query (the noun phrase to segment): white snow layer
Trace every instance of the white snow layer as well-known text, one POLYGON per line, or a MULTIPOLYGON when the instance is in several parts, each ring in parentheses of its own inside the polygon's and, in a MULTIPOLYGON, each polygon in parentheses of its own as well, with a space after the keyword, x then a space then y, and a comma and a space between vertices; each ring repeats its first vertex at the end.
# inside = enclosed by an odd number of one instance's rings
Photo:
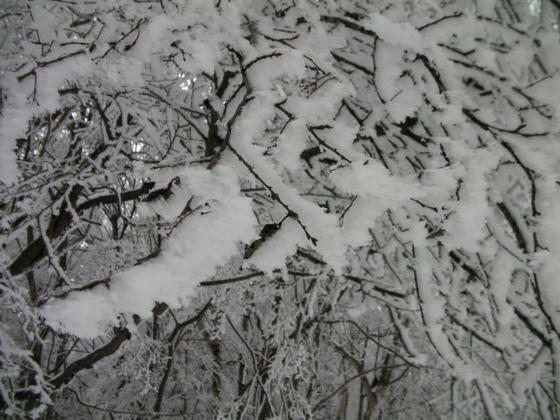
POLYGON ((49 301, 41 311, 50 325, 81 337, 95 337, 103 333, 117 318, 119 314, 137 314, 142 317, 149 316, 155 302, 162 301, 172 306, 178 306, 194 293, 196 285, 214 274, 216 267, 224 263, 237 252, 239 241, 249 242, 254 236, 256 221, 252 213, 250 200, 240 196, 236 173, 231 166, 221 165, 211 171, 193 168, 184 169, 181 173, 181 184, 195 196, 191 207, 202 207, 178 225, 165 246, 161 255, 153 260, 112 276, 109 289, 101 286, 89 291, 72 293, 64 299, 49 301))

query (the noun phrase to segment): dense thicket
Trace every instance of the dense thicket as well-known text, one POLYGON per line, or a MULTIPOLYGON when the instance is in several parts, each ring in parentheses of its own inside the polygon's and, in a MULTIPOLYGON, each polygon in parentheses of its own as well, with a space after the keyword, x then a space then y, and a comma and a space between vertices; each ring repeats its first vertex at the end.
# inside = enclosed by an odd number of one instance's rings
POLYGON ((406 418, 560 418, 560 224, 559 69, 558 2, 328 0, 106 1, 43 0, 30 2, 3 1, 0 6, 1 86, 0 281, 0 411, 9 418, 406 418))

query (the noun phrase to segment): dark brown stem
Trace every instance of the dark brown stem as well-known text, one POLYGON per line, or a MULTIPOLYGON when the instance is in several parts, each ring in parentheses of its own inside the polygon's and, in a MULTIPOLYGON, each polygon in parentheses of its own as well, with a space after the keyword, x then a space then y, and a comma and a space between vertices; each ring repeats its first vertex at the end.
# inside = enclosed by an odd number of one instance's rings
POLYGON ((117 351, 124 342, 131 338, 131 334, 126 328, 114 329, 115 334, 112 340, 107 344, 84 357, 73 362, 59 375, 50 382, 56 388, 58 388, 72 380, 80 371, 91 368, 98 361, 111 355, 117 351))

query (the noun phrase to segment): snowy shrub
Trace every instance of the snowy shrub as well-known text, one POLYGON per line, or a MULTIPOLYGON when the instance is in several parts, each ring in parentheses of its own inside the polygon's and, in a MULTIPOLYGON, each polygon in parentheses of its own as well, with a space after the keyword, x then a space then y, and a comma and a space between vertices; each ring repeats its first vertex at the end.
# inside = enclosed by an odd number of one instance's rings
POLYGON ((0 320, 0 411, 11 418, 381 418, 560 418, 560 215, 559 70, 558 1, 220 0, 41 0, 25 2, 0 2, 0 86, 2 95, 0 122, 0 320))

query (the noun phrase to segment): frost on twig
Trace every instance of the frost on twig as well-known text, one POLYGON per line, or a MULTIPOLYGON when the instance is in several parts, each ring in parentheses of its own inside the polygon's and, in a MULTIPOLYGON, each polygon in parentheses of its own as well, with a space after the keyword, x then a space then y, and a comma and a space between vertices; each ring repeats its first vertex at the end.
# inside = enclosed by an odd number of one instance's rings
POLYGON ((560 392, 559 240, 558 78, 560 74, 557 1, 541 0, 541 15, 515 1, 473 2, 305 1, 116 1, 111 3, 38 0, 24 5, 9 1, 1 7, 0 116, 0 308, 0 414, 12 418, 117 416, 219 418, 559 418, 560 392))

